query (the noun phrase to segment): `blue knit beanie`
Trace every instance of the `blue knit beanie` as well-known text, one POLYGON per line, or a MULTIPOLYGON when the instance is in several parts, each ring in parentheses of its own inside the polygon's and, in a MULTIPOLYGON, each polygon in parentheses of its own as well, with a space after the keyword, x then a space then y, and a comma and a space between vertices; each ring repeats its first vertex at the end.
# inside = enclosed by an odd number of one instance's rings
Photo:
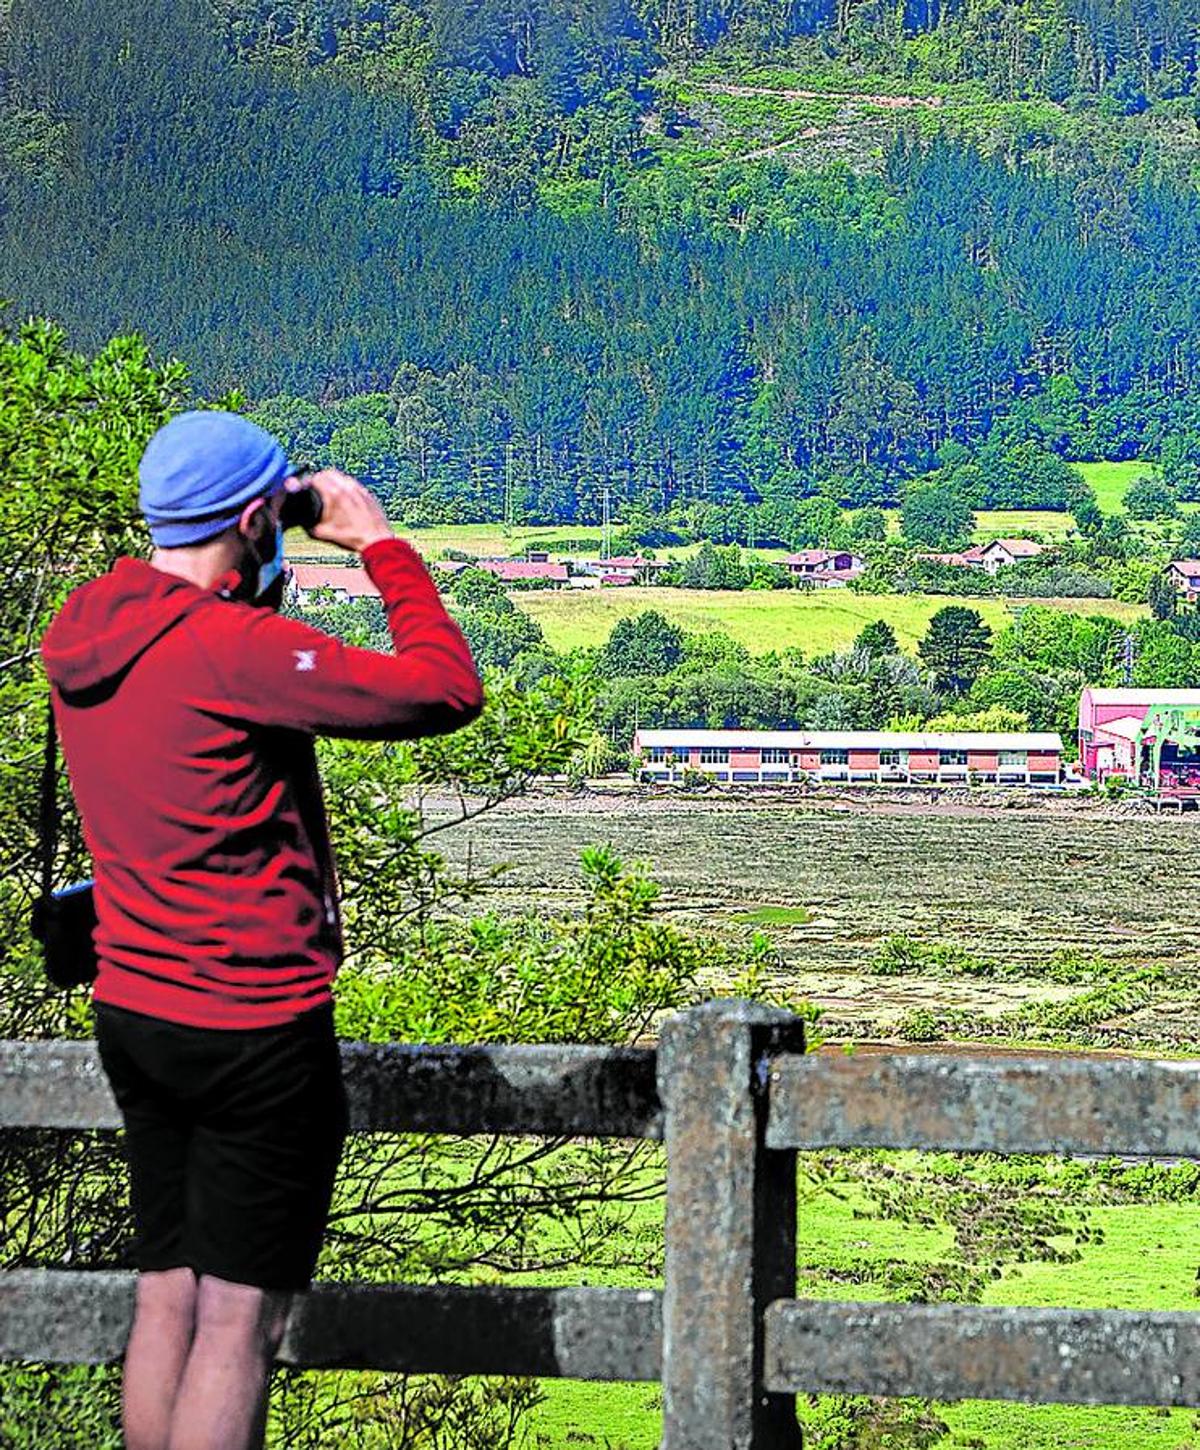
POLYGON ((181 547, 211 538, 236 523, 244 507, 253 500, 276 493, 291 472, 284 450, 270 434, 240 415, 219 411, 190 411, 177 416, 153 434, 139 464, 139 501, 155 544, 164 548, 181 547))

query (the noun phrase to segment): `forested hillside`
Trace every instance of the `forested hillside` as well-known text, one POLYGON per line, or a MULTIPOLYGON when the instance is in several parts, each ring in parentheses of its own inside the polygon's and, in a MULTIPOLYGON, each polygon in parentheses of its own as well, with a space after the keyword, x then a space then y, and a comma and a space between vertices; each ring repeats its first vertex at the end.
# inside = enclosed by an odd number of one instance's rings
MULTIPOLYGON (((607 486, 627 517, 652 517, 684 504, 745 499, 763 511, 759 535, 787 538, 796 502, 818 491, 849 505, 897 502, 907 480, 986 448, 1033 448, 1033 476, 1059 477, 1045 459, 1151 456, 1197 431, 1199 210, 1193 184, 1199 17, 1185 0, 1027 0, 1027 4, 715 3, 609 0, 533 3, 67 0, 52 12, 31 0, 13 0, 2 21, 0 135, 0 292, 17 310, 55 315, 84 346, 131 327, 188 363, 202 392, 240 386, 296 448, 358 470, 411 520, 500 519, 507 505, 529 521, 595 520, 607 486), (795 96, 856 97, 875 116, 859 128, 853 106, 833 130, 862 133, 841 158, 816 124, 807 150, 746 142, 760 119, 787 116, 781 75, 795 96), (1052 112, 1061 130, 1043 134, 1038 116, 1052 112), (969 113, 973 132, 942 125, 969 113)), ((979 505, 1064 503, 1061 481, 1044 494, 977 498, 979 505)))

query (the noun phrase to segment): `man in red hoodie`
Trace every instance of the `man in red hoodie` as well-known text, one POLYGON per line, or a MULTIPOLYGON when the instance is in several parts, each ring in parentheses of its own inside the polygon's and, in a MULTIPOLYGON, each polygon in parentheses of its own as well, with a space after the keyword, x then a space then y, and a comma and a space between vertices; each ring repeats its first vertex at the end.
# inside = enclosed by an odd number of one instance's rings
POLYGON ((123 1419, 127 1450, 240 1450, 262 1444, 268 1377, 293 1293, 308 1286, 320 1247, 347 1120, 332 1019, 331 987, 342 953, 336 882, 313 744, 316 734, 392 740, 444 732, 470 722, 482 708, 481 686, 467 647, 415 551, 394 536, 377 502, 355 479, 330 469, 311 479, 324 507, 314 537, 359 554, 382 599, 395 654, 356 649, 275 612, 283 588, 280 510, 293 473, 275 439, 236 414, 197 411, 176 418, 151 439, 140 466, 141 502, 157 547, 150 562, 129 558, 72 593, 42 642, 59 734, 94 866, 99 969, 94 991, 97 1044, 125 1122, 139 1276, 136 1313, 125 1360, 123 1419))

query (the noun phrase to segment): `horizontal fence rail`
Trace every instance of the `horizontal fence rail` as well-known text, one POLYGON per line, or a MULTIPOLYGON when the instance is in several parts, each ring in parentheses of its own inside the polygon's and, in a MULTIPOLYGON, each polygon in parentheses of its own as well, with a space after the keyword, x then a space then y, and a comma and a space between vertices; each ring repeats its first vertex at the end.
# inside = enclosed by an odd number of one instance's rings
MULTIPOLYGON (((800 1450, 795 1394, 833 1393, 1103 1404, 1200 1405, 1200 1314, 813 1302, 796 1299, 796 1152, 825 1147, 1200 1158, 1200 1064, 1061 1056, 805 1055, 802 1023, 790 1014, 751 1004, 721 1000, 665 1020, 658 1051, 569 1046, 443 1047, 343 1045, 342 1058, 355 1131, 650 1138, 664 1140, 667 1160, 664 1291, 321 1283, 294 1302, 280 1361, 297 1367, 662 1381, 665 1450, 800 1450)), ((129 1329, 133 1275, 20 1269, 0 1274, 0 1358, 97 1363, 119 1357, 129 1329)), ((34 1127, 71 1131, 117 1128, 118 1115, 92 1043, 0 1043, 0 1129, 34 1127)))
POLYGON ((765 1312, 765 1386, 772 1391, 918 1397, 938 1400, 995 1399, 1045 1403, 1148 1405, 1190 1407, 1200 1404, 1200 1315, 1186 1313, 1020 1309, 951 1304, 917 1305, 776 1301, 765 1312))
POLYGON ((878 1148, 1118 1156, 1200 1158, 1200 1063, 1056 1056, 1021 1058, 906 1054, 892 1055, 779 1057, 770 1066, 769 1149, 878 1148))
MULTIPOLYGON (((358 1369, 441 1374, 528 1375, 602 1381, 653 1381, 659 1379, 661 1363, 661 1299, 657 1291, 598 1288, 504 1288, 495 1286, 351 1285, 317 1283, 294 1303, 278 1361, 297 1368, 358 1369)), ((0 1359, 97 1364, 116 1360, 123 1351, 133 1311, 135 1276, 131 1273, 24 1270, 0 1274, 0 1359)))
MULTIPOLYGON (((342 1044, 342 1065, 350 1106, 352 1130, 448 1134, 522 1134, 571 1137, 662 1138, 662 1110, 656 1083, 656 1054, 650 1049, 544 1045, 530 1046, 436 1046, 348 1044, 342 1044)), ((21 1126, 75 1130, 119 1128, 120 1117, 92 1042, 0 1042, 0 1128, 21 1126)))

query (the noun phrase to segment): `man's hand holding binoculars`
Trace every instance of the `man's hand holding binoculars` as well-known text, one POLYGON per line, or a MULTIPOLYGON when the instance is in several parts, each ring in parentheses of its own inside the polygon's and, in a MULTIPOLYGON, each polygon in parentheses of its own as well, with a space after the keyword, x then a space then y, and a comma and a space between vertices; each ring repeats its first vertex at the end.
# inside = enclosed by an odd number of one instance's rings
POLYGON ((361 553, 372 544, 395 535, 378 501, 357 479, 336 469, 324 469, 316 472, 306 472, 288 481, 279 520, 284 528, 303 527, 315 539, 334 544, 349 551, 361 553))

